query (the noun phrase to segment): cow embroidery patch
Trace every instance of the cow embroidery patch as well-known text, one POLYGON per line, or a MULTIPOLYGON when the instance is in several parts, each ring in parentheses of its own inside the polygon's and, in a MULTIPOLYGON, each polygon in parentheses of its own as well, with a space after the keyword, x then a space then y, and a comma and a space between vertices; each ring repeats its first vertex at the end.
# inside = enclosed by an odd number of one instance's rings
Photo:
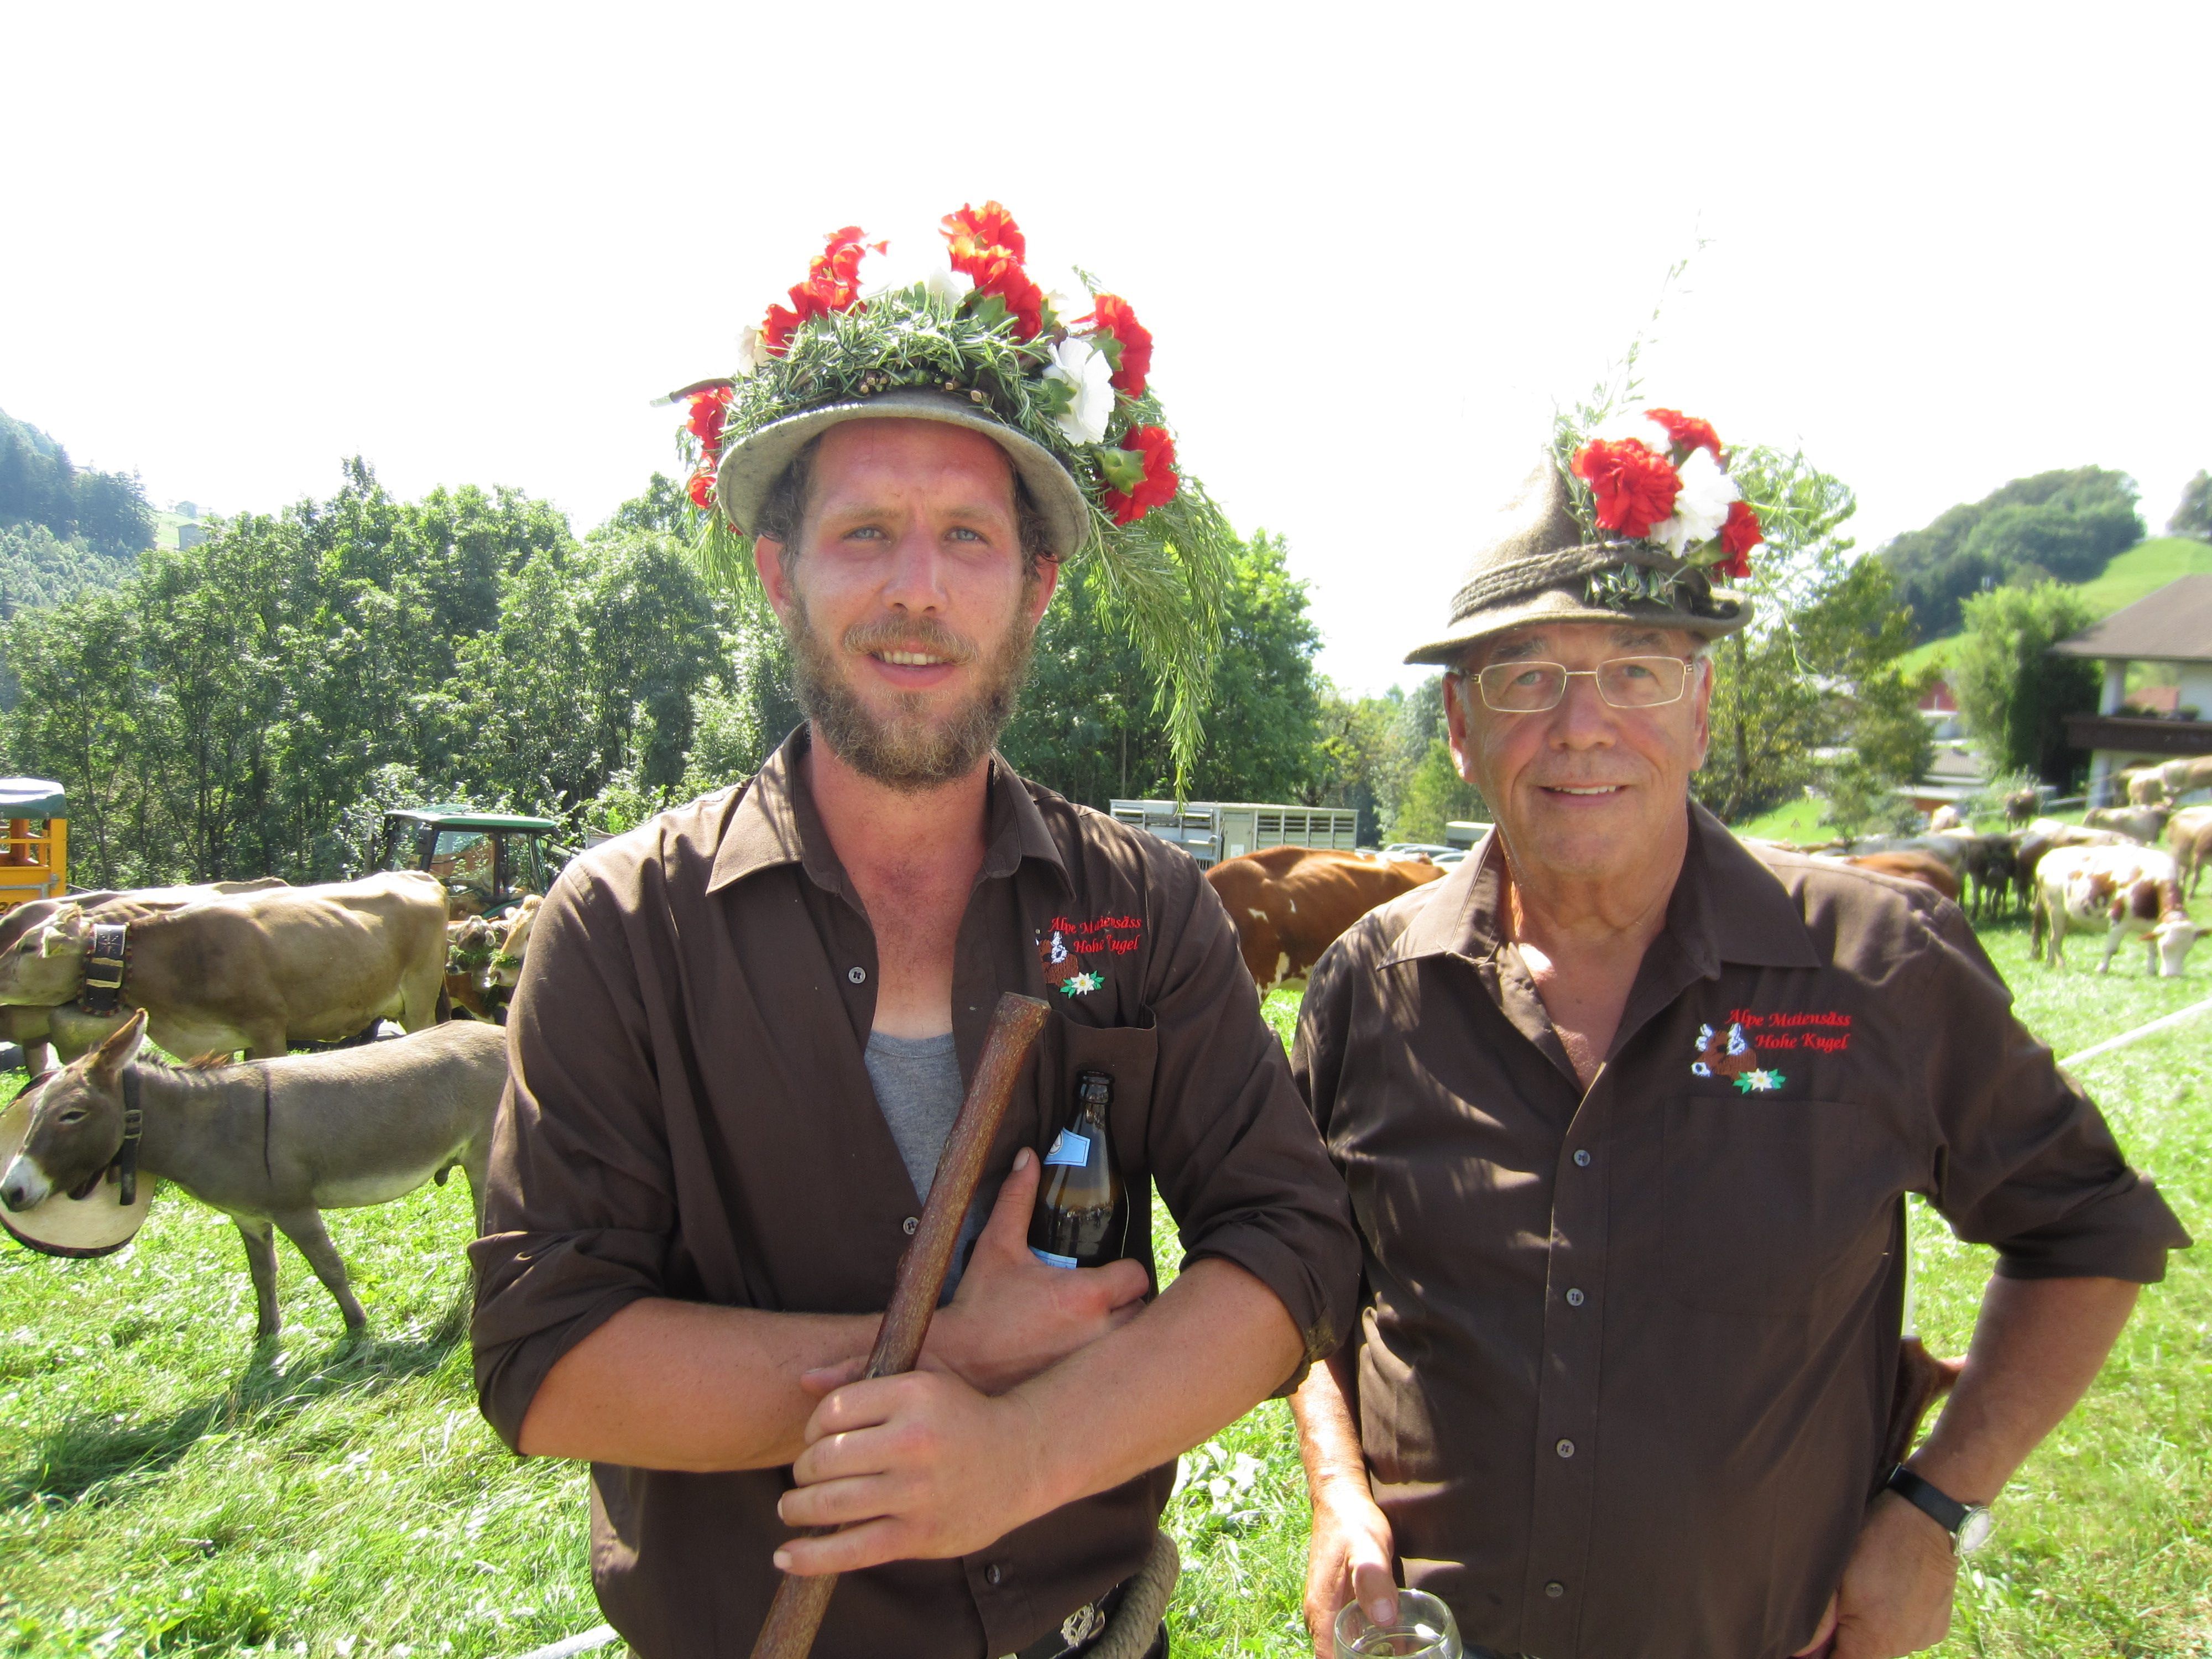
POLYGON ((1103 970, 1114 957, 1135 952, 1140 945, 1143 925, 1140 918, 1121 914, 1078 921, 1059 915, 1037 936, 1040 960, 1048 988, 1072 998, 1101 989, 1106 982, 1103 970))
POLYGON ((1709 1024, 1700 1024, 1691 1073, 1699 1079, 1727 1078, 1742 1092, 1771 1092, 1780 1089, 1788 1079, 1783 1073, 1761 1066, 1756 1048, 1739 1022, 1731 1022, 1722 1033, 1709 1024))

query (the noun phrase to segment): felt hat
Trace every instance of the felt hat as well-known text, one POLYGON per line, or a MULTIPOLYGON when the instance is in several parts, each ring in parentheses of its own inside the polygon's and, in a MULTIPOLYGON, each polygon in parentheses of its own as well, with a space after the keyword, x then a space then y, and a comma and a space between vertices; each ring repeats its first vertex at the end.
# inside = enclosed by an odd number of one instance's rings
POLYGON ((748 536, 757 530, 758 514, 772 486, 802 448, 831 427, 854 420, 896 418, 947 423, 981 433, 1000 446, 1045 520, 1051 557, 1068 559, 1082 549, 1090 532, 1090 507, 1067 467, 1042 446, 963 395, 923 387, 897 387, 862 398, 841 400, 782 416, 728 443, 717 468, 715 495, 736 529, 748 536))
POLYGON ((1710 566, 1680 557, 1654 538, 1608 539, 1580 514, 1569 474, 1552 453, 1547 453, 1514 494, 1477 532, 1475 550, 1453 599, 1448 629, 1407 654, 1407 663, 1456 667, 1472 641, 1534 623, 1612 623, 1683 629, 1709 640, 1734 632, 1749 621, 1752 602, 1740 592, 1713 585, 1710 566))

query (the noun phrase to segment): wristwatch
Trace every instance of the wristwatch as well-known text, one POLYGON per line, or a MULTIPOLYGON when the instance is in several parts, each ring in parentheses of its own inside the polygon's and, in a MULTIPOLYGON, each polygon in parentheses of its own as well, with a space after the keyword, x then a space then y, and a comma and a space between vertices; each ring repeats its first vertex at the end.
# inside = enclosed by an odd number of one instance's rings
POLYGON ((1921 1510, 1951 1534, 1955 1554, 1973 1553, 1987 1542, 1996 1526, 1993 1513, 1987 1504, 1960 1503, 1900 1463, 1893 1469, 1884 1486, 1921 1510))

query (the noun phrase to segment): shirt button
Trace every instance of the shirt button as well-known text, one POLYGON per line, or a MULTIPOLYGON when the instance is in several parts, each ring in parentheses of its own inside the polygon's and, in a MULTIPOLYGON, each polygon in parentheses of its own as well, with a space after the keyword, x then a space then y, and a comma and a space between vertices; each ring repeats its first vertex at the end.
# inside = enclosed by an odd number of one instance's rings
POLYGON ((1577 1167, 1588 1167, 1592 1160, 1592 1155, 1587 1149, 1576 1151, 1573 1154, 1573 1161, 1577 1167))
POLYGON ((848 969, 847 976, 849 982, 856 986, 864 983, 866 978, 866 971, 863 967, 856 965, 848 969))
POLYGON ((1547 1597, 1555 1599, 1564 1596, 1565 1588, 1561 1581, 1548 1581, 1543 1588, 1547 1597))
POLYGON ((919 1220, 917 1217, 911 1215, 904 1218, 902 1224, 904 1233, 911 1237, 918 1231, 919 1220))
POLYGON ((1575 1452, 1575 1444, 1571 1439, 1562 1438, 1556 1443, 1555 1450, 1558 1455, 1563 1459, 1571 1458, 1575 1452))
POLYGON ((1580 1308, 1586 1300, 1584 1292, 1578 1288, 1571 1288, 1565 1293, 1565 1302, 1571 1307, 1580 1308))
POLYGON ((987 1567, 983 1575, 987 1583, 994 1587, 1001 1583, 1002 1572, 1000 1565, 993 1564, 987 1567))

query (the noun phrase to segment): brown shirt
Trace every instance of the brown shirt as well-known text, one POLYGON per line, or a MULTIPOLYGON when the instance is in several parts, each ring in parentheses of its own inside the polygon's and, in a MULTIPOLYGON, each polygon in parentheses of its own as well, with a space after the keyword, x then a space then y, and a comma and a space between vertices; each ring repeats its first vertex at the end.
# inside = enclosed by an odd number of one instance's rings
MULTIPOLYGON (((664 815, 572 864, 545 901, 510 1018, 513 1079, 494 1144, 473 1337, 482 1409, 511 1447, 538 1386, 562 1355, 633 1300, 662 1296, 763 1310, 865 1313, 883 1309, 920 1202, 863 1065, 878 967, 872 933, 796 772, 803 728, 753 781, 664 815)), ((1283 1301, 1316 1358, 1333 1349, 1353 1311, 1358 1258, 1341 1184, 1322 1150, 1239 958, 1233 927, 1194 864, 1178 850, 1023 781, 993 763, 985 860, 955 941, 954 1028, 963 1077, 971 1075, 1001 991, 1048 998, 1054 1012, 994 1146, 985 1190, 995 1190, 1019 1147, 1048 1146, 1071 1109, 1077 1070, 1100 1067, 1114 1076, 1109 1137, 1136 1201, 1128 1253, 1151 1267, 1148 1178, 1178 1220, 1187 1259, 1220 1256, 1252 1272, 1283 1301)), ((1141 1565, 1171 1482, 1165 1468, 1034 1521, 966 1559, 895 1563, 841 1580, 817 1655, 1003 1656, 1026 1645, 1141 1565)), ((698 1475, 594 1465, 591 1547, 595 1584, 610 1620, 647 1659, 746 1653, 769 1607, 788 1469, 698 1475)))
POLYGON ((2009 1012, 2010 996, 1958 909, 1923 888, 1800 856, 1754 854, 1696 807, 1690 846, 1663 930, 1647 951, 1605 1064, 1585 1096, 1518 954, 1501 943, 1499 854, 1493 837, 1449 875, 1365 917, 1317 965, 1306 995, 1292 1066, 1350 1189, 1366 1254, 1357 1400, 1366 1458, 1409 1580, 1447 1599, 1470 1642, 1558 1659, 1779 1659, 1808 1642, 1848 1555, 1874 1487, 1897 1358, 1905 1275, 1903 1195, 1923 1193, 1964 1239, 1996 1245, 2002 1274, 2156 1279, 2185 1235, 2150 1184, 2127 1168, 2100 1115, 2009 1012))

